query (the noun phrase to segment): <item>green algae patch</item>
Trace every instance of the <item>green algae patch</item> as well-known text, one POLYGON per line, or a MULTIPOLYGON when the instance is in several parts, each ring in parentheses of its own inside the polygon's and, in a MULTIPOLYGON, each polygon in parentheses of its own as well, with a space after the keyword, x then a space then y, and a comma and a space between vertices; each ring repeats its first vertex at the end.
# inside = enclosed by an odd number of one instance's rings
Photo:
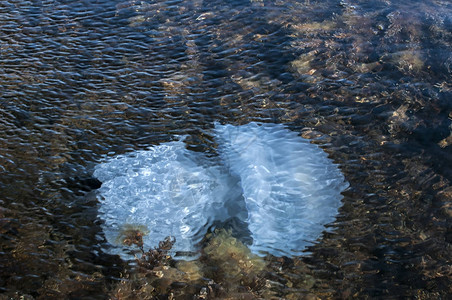
POLYGON ((203 255, 202 259, 207 261, 206 266, 211 266, 208 273, 212 273, 213 277, 221 277, 226 282, 245 284, 248 285, 257 275, 263 271, 266 265, 265 261, 260 257, 252 253, 249 248, 233 236, 230 231, 222 230, 216 230, 215 232, 208 235, 207 237, 209 240, 207 245, 203 250, 203 255))

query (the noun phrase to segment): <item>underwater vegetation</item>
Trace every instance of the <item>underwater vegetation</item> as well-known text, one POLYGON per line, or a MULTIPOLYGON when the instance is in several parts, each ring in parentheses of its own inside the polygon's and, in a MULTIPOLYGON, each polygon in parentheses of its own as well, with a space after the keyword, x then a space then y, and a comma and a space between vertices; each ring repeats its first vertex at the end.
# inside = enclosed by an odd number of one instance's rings
MULTIPOLYGON (((132 237, 122 238, 122 244, 135 245, 146 250, 156 247, 158 242, 170 235, 176 240, 172 250, 174 256, 196 255, 197 245, 214 222, 220 228, 221 223, 235 218, 240 225, 247 228, 241 232, 249 232, 250 248, 253 253, 261 255, 268 253, 277 256, 301 254, 305 247, 315 241, 325 229, 324 225, 333 221, 341 202, 341 192, 348 186, 338 168, 322 149, 281 125, 275 124, 260 124, 252 122, 241 126, 215 124, 214 136, 218 144, 219 156, 209 159, 201 153, 188 150, 182 140, 170 142, 132 153, 114 157, 96 166, 93 174, 103 183, 99 191, 101 199, 99 213, 104 222, 103 227, 107 240, 115 246, 117 237, 132 233, 132 237), (123 230, 124 224, 139 224, 148 228, 149 234, 144 234, 133 229, 123 230)), ((242 240, 248 240, 242 235, 242 240)))
POLYGON ((143 249, 143 237, 149 233, 148 229, 144 226, 143 225, 139 225, 135 226, 131 224, 125 224, 121 229, 118 235, 117 239, 117 243, 129 246, 134 245, 138 246, 141 249, 143 249))
POLYGON ((298 299, 301 295, 313 299, 317 298, 307 290, 315 284, 315 280, 309 274, 309 270, 297 260, 293 261, 289 259, 265 259, 252 253, 249 248, 231 234, 230 230, 218 229, 206 235, 202 242, 203 249, 198 260, 176 260, 169 254, 174 242, 167 239, 159 243, 158 247, 151 249, 135 259, 135 263, 131 270, 123 275, 121 281, 114 286, 109 294, 111 299, 228 299, 268 299, 278 297, 277 289, 284 287, 289 290, 287 299, 298 299), (303 272, 303 276, 294 279, 293 271, 303 272))

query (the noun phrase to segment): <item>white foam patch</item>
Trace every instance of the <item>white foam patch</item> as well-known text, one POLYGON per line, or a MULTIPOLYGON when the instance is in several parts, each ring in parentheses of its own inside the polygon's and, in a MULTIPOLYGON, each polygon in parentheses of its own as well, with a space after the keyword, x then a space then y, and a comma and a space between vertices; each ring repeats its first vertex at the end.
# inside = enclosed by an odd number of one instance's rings
MULTIPOLYGON (((172 236, 176 238, 173 254, 179 251, 196 251, 195 245, 204 235, 208 225, 215 219, 222 219, 227 213, 222 211, 224 207, 223 203, 228 197, 231 182, 230 177, 221 174, 220 167, 212 166, 207 166, 207 162, 203 155, 186 149, 183 141, 175 141, 155 146, 150 149, 117 156, 95 167, 94 176, 101 180, 99 214, 104 221, 103 228, 107 241, 111 244, 120 247, 118 237, 123 229, 129 225, 144 225, 149 231, 143 239, 145 251, 155 247, 168 236, 172 236)), ((125 259, 132 258, 119 248, 112 248, 112 254, 121 254, 125 259)))
POLYGON ((348 185, 337 166, 330 160, 322 149, 299 136, 282 125, 250 123, 242 126, 223 125, 216 124, 215 129, 219 145, 220 156, 231 174, 239 176, 249 216, 247 222, 253 238, 252 251, 256 253, 263 253, 268 252, 276 256, 301 254, 303 249, 317 239, 325 229, 324 225, 333 221, 341 204, 342 197, 341 193, 348 185))
POLYGON ((298 255, 305 247, 318 238, 325 229, 324 225, 333 221, 341 202, 341 192, 348 186, 337 166, 329 159, 324 151, 281 125, 250 123, 242 126, 216 124, 214 132, 218 145, 219 158, 214 162, 201 153, 187 150, 183 141, 169 142, 143 150, 111 158, 95 167, 94 176, 101 180, 99 216, 104 220, 103 229, 108 243, 119 246, 109 251, 113 254, 119 254, 126 259, 131 258, 118 244, 117 237, 126 224, 145 225, 150 232, 143 238, 145 250, 155 247, 169 235, 176 237, 173 255, 179 251, 198 251, 196 244, 204 237, 208 228, 215 221, 224 221, 232 216, 238 218, 251 233, 252 241, 251 250, 257 254, 270 253, 277 256, 286 255, 298 255))

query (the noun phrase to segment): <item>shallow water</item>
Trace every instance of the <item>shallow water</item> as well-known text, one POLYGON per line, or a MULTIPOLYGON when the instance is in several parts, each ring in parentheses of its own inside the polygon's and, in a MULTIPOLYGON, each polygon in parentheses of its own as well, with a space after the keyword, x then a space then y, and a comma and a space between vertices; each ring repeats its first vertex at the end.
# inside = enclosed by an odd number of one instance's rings
MULTIPOLYGON (((395 298, 446 299, 451 290, 452 194, 451 182, 452 104, 452 5, 447 1, 329 1, 95 1, 0 1, 0 115, 0 297, 67 298, 109 298, 125 273, 134 274, 136 267, 102 251, 106 244, 98 215, 99 202, 95 194, 101 183, 93 177, 93 168, 106 155, 112 157, 174 140, 175 135, 186 135, 190 150, 214 155, 215 141, 210 133, 216 121, 242 125, 254 121, 280 123, 322 147, 341 169, 350 186, 344 193, 343 203, 336 220, 304 257, 282 259, 266 258, 268 272, 257 276, 262 285, 237 281, 234 287, 224 284, 235 280, 208 271, 212 258, 204 260, 204 275, 224 287, 223 295, 247 291, 250 297, 298 299, 315 295, 322 298, 395 298)), ((212 289, 188 282, 159 289, 160 294, 214 296, 212 289)), ((145 284, 139 281, 134 288, 141 291, 145 284)))

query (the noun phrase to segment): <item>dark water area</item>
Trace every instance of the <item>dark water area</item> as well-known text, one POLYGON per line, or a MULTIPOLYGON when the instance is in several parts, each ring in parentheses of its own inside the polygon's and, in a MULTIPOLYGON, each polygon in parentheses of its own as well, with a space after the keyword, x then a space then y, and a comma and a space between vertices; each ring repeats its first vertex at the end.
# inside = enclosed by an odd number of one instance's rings
MULTIPOLYGON (((0 1, 0 299, 297 299, 415 299, 447 299, 452 293, 452 11, 450 1, 346 1, 244 1, 149 1, 94 0, 78 1, 7 1, 0 1), (102 184, 92 176, 94 166, 105 158, 174 140, 175 135, 186 135, 190 149, 216 155, 212 131, 215 121, 241 125, 252 121, 281 123, 323 148, 340 167, 349 184, 336 220, 302 257, 268 257, 247 267, 232 258, 219 255, 213 248, 223 249, 213 241, 205 247, 206 255, 196 262, 176 263, 161 253, 137 262, 127 262, 105 252, 106 242, 97 212, 99 204, 95 191, 102 184), (227 267, 212 268, 226 261, 227 267)), ((226 236, 222 244, 236 245, 226 236)))

